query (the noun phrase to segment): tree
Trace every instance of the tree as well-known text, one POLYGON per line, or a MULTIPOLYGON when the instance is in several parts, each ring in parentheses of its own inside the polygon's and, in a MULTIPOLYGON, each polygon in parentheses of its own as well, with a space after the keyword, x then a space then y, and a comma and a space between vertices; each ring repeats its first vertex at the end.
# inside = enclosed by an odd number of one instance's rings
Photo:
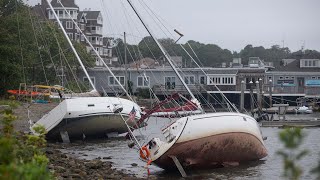
MULTIPOLYGON (((0 95, 3 95, 7 89, 18 88, 19 83, 36 84, 49 84, 47 85, 61 84, 59 79, 57 78, 59 66, 66 67, 65 72, 67 74, 75 74, 78 69, 79 65, 64 36, 54 23, 47 21, 41 21, 37 16, 32 13, 31 9, 20 1, 6 0, 0 0, 0 70, 1 74, 0 85, 0 95)), ((95 61, 92 56, 88 54, 84 46, 74 41, 74 45, 78 52, 84 64, 88 67, 92 67, 95 61)))

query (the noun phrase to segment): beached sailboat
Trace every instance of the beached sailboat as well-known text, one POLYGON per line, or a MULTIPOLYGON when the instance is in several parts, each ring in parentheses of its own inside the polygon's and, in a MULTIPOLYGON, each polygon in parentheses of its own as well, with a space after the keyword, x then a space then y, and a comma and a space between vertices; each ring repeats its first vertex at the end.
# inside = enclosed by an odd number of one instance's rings
MULTIPOLYGON (((203 113, 199 114, 186 116, 179 119, 162 130, 164 141, 159 138, 154 138, 140 147, 140 155, 141 159, 160 167, 164 169, 171 169, 177 167, 182 175, 185 176, 184 168, 195 167, 202 167, 206 168, 215 165, 225 165, 229 164, 233 165, 248 161, 258 160, 267 156, 267 152, 259 126, 255 119, 247 115, 236 112, 205 113, 200 105, 198 109, 203 113)), ((131 1, 127 0, 130 5, 150 35, 158 46, 176 74, 193 99, 197 99, 186 84, 173 63, 169 55, 155 37, 151 31, 147 26, 131 1)), ((147 117, 144 116, 140 119, 142 120, 147 117)))
MULTIPOLYGON (((128 131, 127 125, 138 128, 144 123, 137 124, 137 122, 141 116, 141 108, 131 99, 130 100, 117 97, 77 97, 79 98, 64 99, 61 103, 35 123, 32 123, 30 129, 34 132, 33 128, 40 125, 44 126, 47 132, 47 138, 52 139, 61 139, 68 142, 71 139, 82 139, 85 137, 96 136, 104 136, 110 133, 123 133, 128 131)), ((93 89, 89 94, 96 94, 97 92, 94 85, 70 40, 49 0, 47 0, 48 5, 55 17, 62 31, 67 39, 69 44, 81 66, 88 79, 90 84, 93 89)), ((131 98, 124 88, 108 67, 102 60, 100 56, 86 37, 84 37, 97 55, 107 68, 117 82, 127 94, 129 98, 131 98)), ((73 22, 80 32, 83 33, 74 21, 73 22)), ((61 6, 64 7, 60 1, 61 6)))

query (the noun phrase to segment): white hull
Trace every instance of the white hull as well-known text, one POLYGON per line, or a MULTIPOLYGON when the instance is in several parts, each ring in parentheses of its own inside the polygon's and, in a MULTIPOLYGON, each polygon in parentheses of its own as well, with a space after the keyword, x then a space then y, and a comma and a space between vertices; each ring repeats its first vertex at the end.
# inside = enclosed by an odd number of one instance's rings
POLYGON ((312 114, 313 112, 314 111, 310 108, 305 106, 300 106, 302 107, 298 107, 295 109, 296 113, 307 114, 312 114))
POLYGON ((156 138, 153 139, 146 145, 150 152, 150 158, 154 164, 164 169, 174 168, 175 166, 170 156, 175 156, 184 167, 207 167, 215 165, 236 164, 246 161, 258 160, 267 156, 267 151, 264 145, 263 139, 258 125, 255 119, 246 115, 238 113, 209 113, 207 114, 197 115, 181 118, 162 131, 166 139, 165 143, 156 138))
POLYGON ((113 97, 82 97, 84 98, 67 99, 63 101, 56 107, 38 121, 32 127, 39 125, 43 125, 48 133, 47 136, 50 139, 60 139, 60 132, 64 132, 67 131, 70 138, 73 139, 80 139, 84 137, 95 136, 102 136, 112 132, 122 133, 127 132, 127 128, 123 120, 120 115, 121 114, 130 126, 134 126, 136 122, 141 116, 140 114, 141 110, 137 104, 131 101, 125 99, 113 97), (133 108, 136 110, 135 120, 128 120, 129 115, 133 108), (115 109, 124 108, 120 113, 114 113, 115 109))

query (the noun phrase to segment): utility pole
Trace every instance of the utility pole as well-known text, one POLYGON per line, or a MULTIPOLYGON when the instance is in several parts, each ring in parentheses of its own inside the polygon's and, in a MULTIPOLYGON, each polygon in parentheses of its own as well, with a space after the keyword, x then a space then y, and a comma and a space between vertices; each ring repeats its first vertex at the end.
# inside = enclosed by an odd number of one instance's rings
POLYGON ((262 102, 261 99, 260 88, 259 81, 256 81, 256 85, 257 97, 258 109, 261 110, 261 106, 262 102))
POLYGON ((272 101, 272 81, 270 78, 269 83, 269 104, 270 108, 273 106, 272 101))
POLYGON ((124 32, 124 59, 125 63, 124 68, 125 66, 125 88, 128 93, 131 93, 129 92, 128 91, 128 85, 129 81, 128 79, 127 64, 128 66, 127 57, 127 49, 126 36, 126 32, 124 32))
POLYGON ((243 113, 244 111, 244 94, 245 86, 245 82, 243 79, 241 82, 241 89, 240 104, 240 112, 243 113))
POLYGON ((251 112, 253 115, 254 109, 254 104, 253 89, 253 81, 252 80, 249 82, 250 86, 250 91, 251 103, 250 104, 251 112))

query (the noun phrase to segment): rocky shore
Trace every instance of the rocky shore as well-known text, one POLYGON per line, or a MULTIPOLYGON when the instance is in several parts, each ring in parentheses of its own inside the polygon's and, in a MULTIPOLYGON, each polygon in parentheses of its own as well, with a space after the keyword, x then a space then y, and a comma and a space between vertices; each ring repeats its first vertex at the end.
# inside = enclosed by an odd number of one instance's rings
MULTIPOLYGON (((68 145, 60 143, 48 143, 46 150, 46 154, 49 159, 49 164, 48 168, 54 175, 58 179, 142 179, 137 177, 133 174, 128 174, 128 172, 124 170, 117 170, 112 168, 112 162, 107 161, 108 157, 103 157, 91 160, 86 160, 79 157, 64 153, 60 150, 68 149, 68 147, 72 147, 72 143, 68 145)), ((48 104, 32 104, 31 106, 27 104, 23 104, 15 109, 13 114, 19 118, 14 122, 14 126, 15 130, 26 133, 30 132, 29 127, 29 120, 36 121, 42 117, 45 114, 55 107, 58 103, 52 103, 48 104)), ((147 179, 157 179, 151 176, 147 179)))
POLYGON ((118 170, 112 169, 112 162, 106 161, 102 161, 101 159, 87 160, 79 159, 67 154, 62 153, 59 149, 64 148, 61 144, 48 144, 46 151, 47 156, 49 159, 49 164, 48 168, 54 174, 57 179, 134 179, 142 179, 136 177, 132 174, 128 174, 123 170, 118 170))

